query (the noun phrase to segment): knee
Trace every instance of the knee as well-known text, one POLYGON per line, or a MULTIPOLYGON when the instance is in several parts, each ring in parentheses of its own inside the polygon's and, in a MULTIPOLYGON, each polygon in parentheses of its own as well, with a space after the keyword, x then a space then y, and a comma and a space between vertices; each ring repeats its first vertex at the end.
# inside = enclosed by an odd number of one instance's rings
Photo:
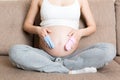
POLYGON ((106 57, 106 61, 108 61, 108 62, 114 59, 116 55, 116 47, 112 44, 107 44, 106 47, 106 55, 105 53, 106 57))
POLYGON ((105 54, 104 53, 105 58, 104 56, 106 62, 112 61, 115 57, 116 55, 116 48, 113 44, 109 43, 98 43, 97 46, 98 44, 99 48, 103 50, 105 54))
POLYGON ((8 54, 9 52, 9 59, 13 62, 15 62, 24 54, 23 49, 24 49, 28 46, 26 45, 15 45, 11 47, 10 48, 8 54))

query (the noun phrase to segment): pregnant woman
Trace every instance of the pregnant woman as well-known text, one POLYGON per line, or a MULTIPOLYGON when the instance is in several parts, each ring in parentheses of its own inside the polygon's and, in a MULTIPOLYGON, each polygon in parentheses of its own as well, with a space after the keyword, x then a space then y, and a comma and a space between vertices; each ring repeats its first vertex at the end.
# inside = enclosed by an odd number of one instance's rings
POLYGON ((74 70, 79 70, 83 69, 87 67, 101 68, 102 67, 107 63, 111 61, 112 61, 116 54, 116 52, 115 48, 112 44, 108 43, 98 43, 90 46, 82 50, 78 49, 79 42, 82 37, 90 35, 96 31, 96 25, 93 18, 92 14, 90 10, 89 5, 87 0, 32 0, 30 8, 25 21, 24 23, 24 27, 23 29, 27 32, 31 34, 37 34, 39 37, 39 44, 40 48, 34 48, 30 46, 26 45, 14 45, 14 46, 10 48, 9 55, 11 62, 17 66, 19 68, 27 70, 31 70, 43 72, 54 72, 65 73, 69 73, 74 70), (79 29, 79 24, 80 14, 82 13, 87 25, 87 27, 82 29, 79 29), (37 16, 38 11, 40 11, 41 21, 40 26, 37 26, 33 25, 35 18, 36 14, 37 16))

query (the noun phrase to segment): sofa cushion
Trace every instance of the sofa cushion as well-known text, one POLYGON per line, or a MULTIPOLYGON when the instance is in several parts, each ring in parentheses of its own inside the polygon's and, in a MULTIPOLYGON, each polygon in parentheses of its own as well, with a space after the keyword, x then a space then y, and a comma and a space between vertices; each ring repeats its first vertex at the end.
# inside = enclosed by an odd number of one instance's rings
MULTIPOLYGON (((96 33, 95 33, 92 35, 88 37, 83 37, 85 38, 81 39, 80 44, 80 48, 85 48, 87 46, 100 42, 109 42, 115 45, 116 45, 116 39, 115 24, 115 18, 114 5, 114 1, 112 0, 88 0, 89 2, 90 7, 92 12, 97 26, 97 30, 96 33)), ((84 21, 84 20, 81 15, 80 26, 80 28, 83 28, 85 26, 84 21)), ((38 40, 39 40, 36 36, 34 40, 35 41, 34 45, 38 47, 38 40)), ((36 25, 39 25, 40 21, 38 18, 38 15, 36 18, 36 25)))
POLYGON ((45 73, 30 71, 25 71, 17 68, 13 66, 10 62, 8 58, 8 56, 0 56, 0 80, 119 80, 120 78, 119 79, 120 73, 120 66, 114 61, 113 61, 103 68, 101 69, 96 73, 81 74, 75 75, 64 74, 54 73, 45 73))
POLYGON ((117 56, 115 59, 116 62, 120 64, 120 56, 117 56))
MULTIPOLYGON (((91 45, 95 43, 102 42, 108 42, 113 44, 116 45, 116 39, 115 24, 115 15, 114 8, 114 4, 113 0, 88 0, 89 2, 89 6, 90 4, 91 11, 93 14, 94 19, 95 19, 97 30, 94 34, 88 37, 84 37, 81 41, 80 44, 80 48, 83 48, 89 45, 91 45)), ((82 24, 82 20, 79 22, 81 22, 80 25, 80 26, 84 27, 84 25, 81 25, 82 24)))
POLYGON ((0 54, 7 54, 8 52, 9 47, 15 44, 26 44, 31 45, 32 43, 32 36, 27 34, 27 33, 24 32, 22 28, 24 19, 27 11, 28 9, 28 3, 27 6, 25 2, 27 1, 0 1, 0 33, 1 31, 0 36, 0 54))
POLYGON ((115 9, 116 13, 116 24, 117 36, 117 46, 119 56, 120 54, 120 0, 116 0, 115 2, 115 6, 116 10, 115 9))

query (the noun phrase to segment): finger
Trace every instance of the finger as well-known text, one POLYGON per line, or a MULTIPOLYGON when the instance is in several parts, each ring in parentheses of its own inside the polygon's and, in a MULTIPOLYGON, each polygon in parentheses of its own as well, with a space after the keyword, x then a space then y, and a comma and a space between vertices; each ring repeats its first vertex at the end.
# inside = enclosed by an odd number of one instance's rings
POLYGON ((50 29, 46 29, 48 33, 51 33, 52 31, 50 29))
POLYGON ((44 39, 46 35, 44 34, 43 33, 40 37, 43 39, 44 39))
POLYGON ((74 38, 75 39, 76 38, 76 34, 74 33, 73 33, 70 38, 74 38))
POLYGON ((44 37, 48 35, 47 31, 48 30, 44 29, 44 34, 43 35, 44 37))
POLYGON ((71 31, 68 35, 68 36, 72 36, 73 35, 73 31, 71 31))
POLYGON ((76 32, 78 31, 74 32, 74 33, 71 37, 75 38, 76 40, 79 36, 80 35, 76 32))

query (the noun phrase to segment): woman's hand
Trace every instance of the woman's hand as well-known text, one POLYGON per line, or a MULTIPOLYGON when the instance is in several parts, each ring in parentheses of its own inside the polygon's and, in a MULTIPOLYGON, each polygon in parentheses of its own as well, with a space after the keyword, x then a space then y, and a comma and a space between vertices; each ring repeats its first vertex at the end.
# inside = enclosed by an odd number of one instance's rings
POLYGON ((45 27, 37 27, 37 32, 39 37, 42 38, 42 39, 50 33, 53 32, 51 30, 45 27))
POLYGON ((44 45, 49 48, 52 49, 50 48, 54 48, 54 45, 51 40, 48 34, 52 32, 50 29, 43 27, 37 27, 37 33, 39 37, 40 38, 44 41, 44 45))
POLYGON ((79 30, 72 29, 68 35, 71 39, 72 36, 76 41, 79 41, 81 39, 82 35, 82 30, 79 29, 79 30))
POLYGON ((68 41, 65 45, 65 50, 68 51, 75 47, 77 44, 78 46, 78 43, 82 36, 82 31, 80 30, 76 30, 72 29, 68 35, 69 36, 69 40, 68 41))

